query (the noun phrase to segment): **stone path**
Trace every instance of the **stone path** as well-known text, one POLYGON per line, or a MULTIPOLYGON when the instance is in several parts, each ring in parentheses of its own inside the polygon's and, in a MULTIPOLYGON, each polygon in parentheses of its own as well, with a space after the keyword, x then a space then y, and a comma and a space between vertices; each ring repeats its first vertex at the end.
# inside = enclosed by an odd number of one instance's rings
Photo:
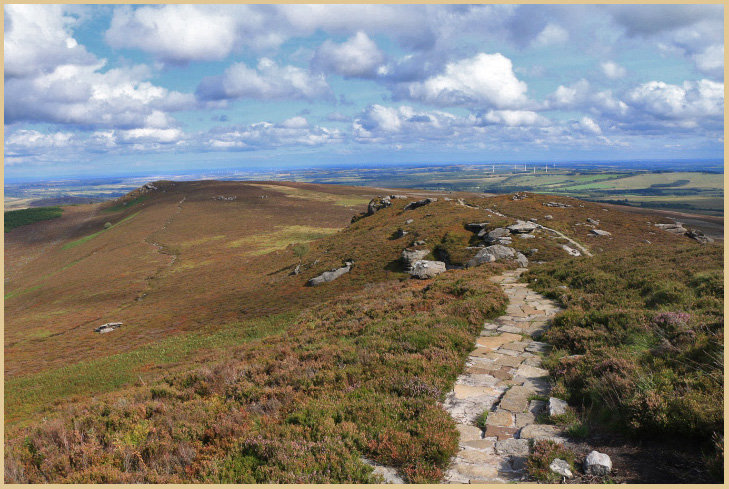
POLYGON ((536 424, 535 417, 545 406, 545 401, 529 399, 535 396, 549 396, 550 388, 547 378, 548 372, 541 368, 541 354, 548 352, 549 345, 536 340, 548 326, 551 319, 560 309, 554 302, 528 289, 527 284, 517 283, 519 276, 528 269, 521 268, 490 278, 499 283, 510 300, 506 314, 486 324, 466 364, 466 370, 457 380, 453 391, 448 394, 444 407, 455 418, 460 434, 460 449, 445 476, 445 483, 485 483, 517 481, 524 475, 523 468, 528 452, 528 439, 547 438, 564 441, 557 426, 536 424), (477 418, 485 411, 489 411, 485 430, 476 426, 477 418))

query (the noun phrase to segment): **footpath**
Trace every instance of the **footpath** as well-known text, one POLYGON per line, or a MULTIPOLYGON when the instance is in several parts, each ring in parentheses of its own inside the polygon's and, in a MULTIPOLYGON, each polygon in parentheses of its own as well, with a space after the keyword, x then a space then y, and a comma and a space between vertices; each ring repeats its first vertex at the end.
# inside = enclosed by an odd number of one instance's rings
POLYGON ((505 315, 486 323, 476 343, 476 348, 469 356, 464 374, 457 379, 453 391, 448 394, 444 407, 455 418, 460 434, 460 448, 444 478, 444 483, 489 483, 519 481, 524 475, 524 466, 529 450, 529 440, 546 438, 564 442, 559 426, 537 424, 536 418, 545 408, 550 389, 547 377, 548 371, 541 368, 541 355, 549 351, 550 346, 537 340, 550 324, 551 318, 561 310, 554 302, 528 289, 526 284, 517 281, 526 268, 519 268, 490 278, 502 287, 510 301, 505 315), (484 423, 483 412, 489 413, 484 423))

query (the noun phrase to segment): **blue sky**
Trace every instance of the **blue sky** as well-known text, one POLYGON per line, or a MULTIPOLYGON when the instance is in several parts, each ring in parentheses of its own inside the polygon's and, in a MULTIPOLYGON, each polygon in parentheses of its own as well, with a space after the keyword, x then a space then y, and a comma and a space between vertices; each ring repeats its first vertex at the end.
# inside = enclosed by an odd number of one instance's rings
POLYGON ((723 5, 349 5, 5 5, 5 178, 69 175, 109 175, 210 169, 413 162, 499 162, 581 160, 723 158, 724 95, 723 5))

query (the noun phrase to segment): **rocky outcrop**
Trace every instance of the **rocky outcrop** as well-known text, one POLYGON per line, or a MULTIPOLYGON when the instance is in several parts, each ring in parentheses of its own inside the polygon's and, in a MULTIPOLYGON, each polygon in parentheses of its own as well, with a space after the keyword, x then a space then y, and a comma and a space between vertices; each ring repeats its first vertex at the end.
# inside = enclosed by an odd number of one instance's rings
POLYGON ((546 202, 541 205, 548 207, 566 208, 570 208, 573 207, 572 205, 558 202, 546 202))
POLYGON ((403 210, 412 210, 429 204, 435 202, 437 202, 437 198, 426 198, 421 200, 412 202, 406 205, 403 210))
POLYGON ((518 252, 513 248, 501 245, 502 244, 496 244, 484 248, 477 253, 466 265, 467 268, 480 265, 481 264, 504 259, 511 259, 516 260, 522 268, 528 266, 528 259, 522 254, 518 252))
POLYGON ((686 236, 690 238, 695 240, 700 243, 703 244, 714 242, 714 239, 710 238, 700 231, 696 230, 690 230, 685 233, 686 236))
POLYGON ((655 224, 655 226, 665 231, 675 234, 685 234, 688 230, 681 225, 683 224, 677 221, 675 223, 665 224, 655 224))
POLYGON ((320 275, 309 280, 307 283, 308 286, 315 286, 330 282, 349 272, 353 266, 353 262, 346 262, 344 267, 325 272, 320 275))
POLYGON ((422 279, 430 279, 446 271, 446 263, 439 261, 417 260, 413 265, 409 273, 415 278, 422 279))
POLYGON ((124 324, 121 322, 113 322, 111 323, 107 323, 100 326, 94 329, 94 332, 101 333, 107 333, 115 330, 122 326, 124 324))
POLYGON ((412 270, 413 266, 417 261, 422 260, 429 254, 431 250, 425 249, 415 250, 407 248, 401 252, 401 258, 405 266, 406 271, 412 270))
POLYGON ((517 223, 509 226, 507 228, 510 232, 515 234, 528 233, 533 231, 539 227, 538 225, 532 222, 517 220, 517 223))
POLYGON ((388 207, 392 205, 391 201, 389 197, 383 197, 381 196, 371 200, 368 205, 367 216, 372 215, 376 212, 384 208, 388 207))
POLYGON ((607 231, 597 229, 594 229, 590 230, 590 233, 597 236, 611 236, 611 233, 607 231))

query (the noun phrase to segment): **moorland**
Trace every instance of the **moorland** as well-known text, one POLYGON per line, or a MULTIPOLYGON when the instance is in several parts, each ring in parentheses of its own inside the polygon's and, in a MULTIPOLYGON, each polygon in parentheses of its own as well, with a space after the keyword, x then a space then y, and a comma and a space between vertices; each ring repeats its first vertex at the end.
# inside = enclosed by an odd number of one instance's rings
MULTIPOLYGON (((457 426, 442 405, 486 320, 503 315, 509 300, 488 278, 518 265, 506 260, 464 267, 484 245, 471 224, 490 230, 533 219, 564 235, 541 232, 510 245, 530 260, 523 281, 564 307, 542 339, 553 347, 544 360, 554 393, 570 403, 574 433, 586 443, 616 444, 634 455, 635 464, 617 462, 611 482, 710 482, 723 478, 723 240, 702 243, 655 226, 674 222, 660 213, 633 213, 572 197, 529 193, 497 195, 439 190, 393 189, 276 181, 155 181, 107 202, 64 206, 47 220, 19 214, 19 224, 5 233, 5 482, 193 482, 284 483, 379 482, 365 458, 392 467, 408 482, 440 482, 459 443, 457 426), (428 251, 424 258, 446 262, 449 270, 429 280, 413 280, 400 256, 405 248, 428 251), (351 271, 330 283, 308 287, 310 278, 351 261, 351 271), (389 194, 405 196, 374 212, 367 208, 372 199, 389 194), (692 470, 649 471, 651 463, 666 469, 675 459, 691 462, 692 470), (590 254, 571 256, 563 246, 575 241, 590 254), (124 324, 106 335, 93 330, 113 321, 124 324), (405 206, 424 198, 438 199, 413 209, 405 206)), ((589 184, 561 177, 544 188, 572 188, 589 184)), ((654 189, 684 187, 674 175, 654 189)), ((611 180, 627 188, 637 177, 623 176, 611 180)))

